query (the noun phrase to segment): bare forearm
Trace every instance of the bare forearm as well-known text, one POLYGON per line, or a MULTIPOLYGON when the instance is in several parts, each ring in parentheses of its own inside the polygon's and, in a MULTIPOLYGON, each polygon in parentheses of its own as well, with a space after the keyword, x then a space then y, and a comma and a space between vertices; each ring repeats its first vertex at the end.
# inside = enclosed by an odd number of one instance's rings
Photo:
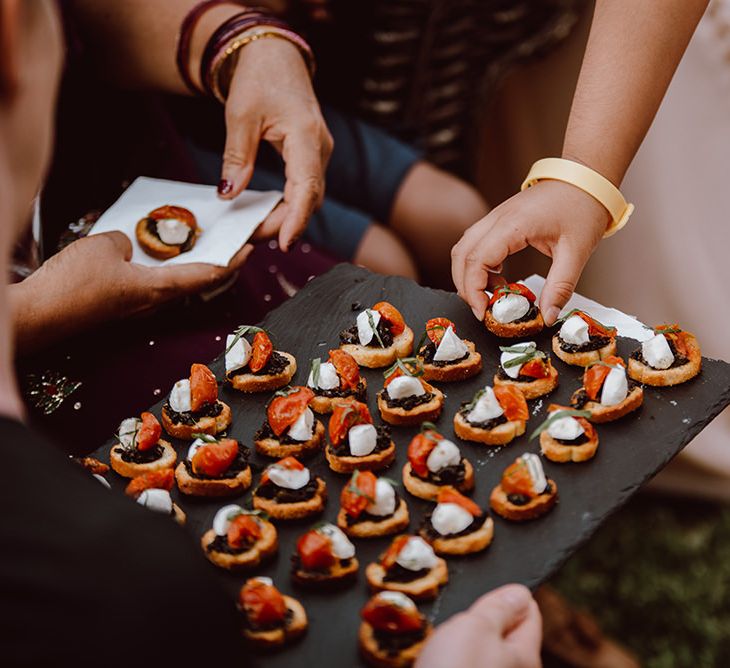
POLYGON ((563 148, 564 156, 584 163, 600 172, 615 184, 620 184, 654 117, 678 64, 707 5, 707 0, 597 0, 589 39, 574 98, 563 148))
MULTIPOLYGON (((96 0, 73 0, 74 13, 94 54, 97 65, 111 79, 123 85, 184 94, 189 93, 178 72, 176 65, 177 35, 184 18, 198 0, 131 0, 108 2, 96 0)), ((211 9, 202 16, 193 34, 190 53, 190 72, 197 83, 200 60, 206 43, 215 30, 229 17, 244 10, 240 5, 226 4, 211 9)))

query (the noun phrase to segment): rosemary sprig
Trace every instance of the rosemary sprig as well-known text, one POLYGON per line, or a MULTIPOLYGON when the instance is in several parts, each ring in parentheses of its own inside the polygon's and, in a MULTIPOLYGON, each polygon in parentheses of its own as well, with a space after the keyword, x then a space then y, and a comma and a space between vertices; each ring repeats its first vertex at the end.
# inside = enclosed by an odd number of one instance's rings
POLYGON ((203 441, 206 443, 217 443, 218 439, 211 435, 203 433, 193 433, 192 435, 193 439, 198 439, 203 441))
POLYGON ((512 294, 522 295, 521 291, 517 289, 511 287, 507 284, 496 287, 494 292, 501 295, 512 294))
POLYGON ((374 322, 374 318, 370 309, 366 309, 366 313, 369 325, 371 328, 375 337, 382 348, 386 347, 380 335, 374 322))
POLYGON ((537 358, 544 359, 546 356, 544 352, 537 350, 537 347, 535 343, 531 342, 528 346, 510 346, 500 347, 500 351, 504 353, 521 353, 519 356, 506 361, 501 365, 506 369, 522 365, 533 359, 537 358))
POLYGON ((321 358, 313 358, 311 365, 311 374, 315 389, 319 387, 320 372, 321 364, 321 358))
POLYGON ((140 421, 135 421, 135 430, 132 432, 126 432, 123 434, 119 434, 115 433, 114 436, 122 447, 126 450, 132 450, 135 448, 137 436, 141 425, 140 421), (125 444, 122 440, 122 436, 127 436, 132 433, 132 437, 130 441, 129 445, 125 445, 125 444))
POLYGON ((267 333, 261 328, 256 326, 246 325, 240 325, 234 332, 234 338, 231 343, 227 347, 224 354, 228 354, 240 339, 244 336, 251 333, 255 333, 262 332, 267 333))
POLYGON ((486 388, 482 388, 476 392, 471 401, 467 403, 464 407, 464 411, 471 411, 479 400, 486 392, 486 388))
POLYGON ((526 345, 525 344, 510 346, 500 346, 499 348, 501 352, 516 353, 522 353, 526 352, 530 350, 535 350, 537 347, 536 343, 532 342, 526 345))
POLYGON ((532 440, 544 431, 549 428, 550 425, 559 420, 566 417, 577 417, 588 418, 591 416, 591 412, 586 410, 568 409, 564 409, 556 412, 551 415, 540 425, 533 431, 528 440, 532 440))

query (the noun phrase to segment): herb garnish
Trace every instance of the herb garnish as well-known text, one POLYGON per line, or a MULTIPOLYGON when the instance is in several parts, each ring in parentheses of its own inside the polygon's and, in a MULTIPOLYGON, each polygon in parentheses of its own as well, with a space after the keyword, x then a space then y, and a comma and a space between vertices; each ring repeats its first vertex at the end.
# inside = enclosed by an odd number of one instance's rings
POLYGON ((419 359, 415 357, 409 357, 407 358, 398 358, 393 365, 386 370, 383 374, 386 379, 392 375, 399 368, 406 376, 417 377, 423 375, 423 369, 419 359), (415 370, 410 369, 407 365, 411 365, 415 366, 415 370))
POLYGON ((311 374, 313 383, 315 388, 319 387, 320 372, 321 364, 321 358, 313 358, 311 366, 311 374))
POLYGON ((575 417, 588 418, 591 416, 591 412, 587 410, 567 409, 563 409, 553 413, 540 425, 533 431, 528 440, 532 440, 537 437, 541 433, 547 429, 555 422, 566 417, 575 417))
POLYGON ((256 326, 246 325, 240 325, 234 332, 234 337, 231 343, 227 347, 224 354, 228 354, 240 339, 244 336, 250 333, 254 333, 262 332, 267 333, 261 328, 256 326))
POLYGON ((374 318, 370 309, 367 309, 365 312, 367 316, 368 322, 373 332, 373 333, 382 349, 386 347, 380 335, 374 322, 374 318))

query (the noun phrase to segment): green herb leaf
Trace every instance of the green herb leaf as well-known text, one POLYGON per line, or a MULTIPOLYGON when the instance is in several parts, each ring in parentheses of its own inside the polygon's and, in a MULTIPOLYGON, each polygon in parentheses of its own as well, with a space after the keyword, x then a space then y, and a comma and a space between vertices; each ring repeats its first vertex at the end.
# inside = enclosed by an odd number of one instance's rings
POLYGON ((522 345, 506 346, 500 346, 499 348, 501 352, 516 353, 525 353, 531 350, 536 350, 537 346, 535 342, 531 342, 527 345, 521 344, 522 345))
POLYGON ((386 347, 380 335, 374 322, 374 318, 370 309, 367 309, 366 312, 369 324, 372 330, 375 337, 382 348, 386 347))
POLYGON ((675 326, 662 328, 660 326, 652 328, 655 334, 677 334, 682 332, 681 328, 675 326))
POLYGON ((383 374, 386 379, 399 368, 406 376, 417 377, 423 375, 423 369, 420 360, 415 357, 409 357, 407 358, 398 358, 393 365, 386 370, 383 374), (407 365, 415 365, 416 370, 412 371, 407 365))
POLYGON ((464 406, 464 410, 468 412, 472 410, 481 397, 486 393, 486 388, 482 388, 476 392, 471 401, 464 406))
POLYGON ((225 354, 228 354, 240 339, 250 333, 254 334, 260 332, 266 333, 264 329, 256 326, 246 325, 240 325, 234 332, 234 337, 230 344, 226 347, 225 354))
POLYGON ((286 386, 285 388, 281 389, 274 393, 274 397, 275 396, 285 397, 299 392, 299 387, 286 386))
POLYGON ((319 387, 320 372, 321 364, 321 358, 313 358, 311 366, 311 374, 315 389, 319 387))
POLYGON ((438 432, 438 428, 437 427, 434 423, 427 421, 426 421, 421 424, 420 429, 420 433, 424 433, 428 431, 433 431, 438 432))
POLYGON ((217 443, 218 439, 208 434, 202 433, 193 433, 192 435, 193 439, 199 439, 207 443, 217 443))
POLYGON ((559 420, 566 417, 577 417, 588 418, 591 416, 591 412, 587 410, 567 409, 562 409, 549 416, 546 420, 533 431, 528 440, 532 440, 537 437, 541 433, 547 429, 550 425, 559 420))
POLYGON ((507 284, 501 285, 496 288, 494 292, 501 294, 499 295, 514 294, 520 295, 522 294, 519 289, 512 288, 507 284))

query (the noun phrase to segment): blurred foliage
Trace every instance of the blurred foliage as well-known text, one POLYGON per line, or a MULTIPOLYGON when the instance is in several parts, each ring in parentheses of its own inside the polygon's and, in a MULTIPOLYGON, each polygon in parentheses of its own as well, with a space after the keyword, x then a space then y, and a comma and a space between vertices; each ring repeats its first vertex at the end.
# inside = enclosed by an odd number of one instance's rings
POLYGON ((605 524, 592 540, 567 562, 551 583, 571 601, 594 614, 604 631, 634 651, 646 668, 679 668, 730 667, 730 508, 703 502, 639 495, 605 524))

